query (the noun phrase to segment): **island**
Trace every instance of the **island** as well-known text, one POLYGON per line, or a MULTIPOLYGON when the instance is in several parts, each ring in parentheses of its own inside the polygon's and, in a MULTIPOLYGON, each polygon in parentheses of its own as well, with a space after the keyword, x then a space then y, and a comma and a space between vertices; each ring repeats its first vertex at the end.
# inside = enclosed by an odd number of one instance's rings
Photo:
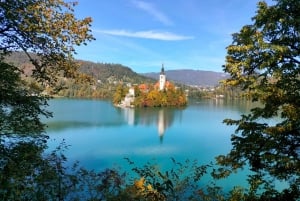
POLYGON ((159 75, 159 80, 154 84, 148 84, 144 83, 140 84, 135 84, 131 86, 124 86, 121 84, 118 86, 114 95, 113 100, 114 105, 120 107, 182 107, 187 105, 187 96, 185 92, 178 87, 176 87, 174 83, 168 81, 164 70, 164 64, 162 64, 161 71, 159 75))

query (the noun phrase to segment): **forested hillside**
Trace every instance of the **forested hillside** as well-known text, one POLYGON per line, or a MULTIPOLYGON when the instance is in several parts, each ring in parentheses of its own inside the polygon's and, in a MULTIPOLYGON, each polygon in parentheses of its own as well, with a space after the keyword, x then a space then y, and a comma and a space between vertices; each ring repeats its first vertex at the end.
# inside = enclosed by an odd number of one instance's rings
POLYGON ((79 60, 80 66, 81 66, 80 71, 93 77, 98 81, 100 81, 104 83, 108 81, 110 82, 113 81, 118 81, 132 83, 153 83, 154 79, 141 75, 133 71, 128 67, 120 64, 106 63, 96 63, 87 61, 79 60))
MULTIPOLYGON (((21 52, 15 52, 6 57, 6 61, 15 65, 19 67, 24 73, 27 77, 25 79, 30 86, 34 86, 42 91, 45 91, 47 94, 57 96, 71 97, 94 98, 111 98, 116 89, 117 85, 121 83, 126 84, 154 83, 156 80, 140 75, 134 72, 128 67, 124 66, 120 64, 104 63, 95 63, 87 61, 80 60, 76 61, 79 65, 79 70, 81 74, 90 78, 89 80, 79 82, 75 79, 62 77, 57 80, 57 88, 55 88, 40 86, 30 77, 33 67, 25 53, 21 52)), ((31 56, 36 59, 38 57, 33 54, 31 56)))
MULTIPOLYGON (((157 78, 153 79, 139 74, 133 71, 128 67, 120 64, 108 63, 96 63, 88 61, 81 60, 77 60, 80 66, 79 70, 83 73, 92 76, 96 80, 103 83, 108 82, 117 81, 135 83, 141 83, 145 82, 149 83, 153 83, 157 78)), ((6 61, 15 65, 19 67, 30 75, 31 69, 32 69, 32 65, 29 60, 25 53, 21 52, 13 52, 10 56, 6 57, 6 61)), ((33 54, 30 55, 34 58, 38 57, 33 54)))

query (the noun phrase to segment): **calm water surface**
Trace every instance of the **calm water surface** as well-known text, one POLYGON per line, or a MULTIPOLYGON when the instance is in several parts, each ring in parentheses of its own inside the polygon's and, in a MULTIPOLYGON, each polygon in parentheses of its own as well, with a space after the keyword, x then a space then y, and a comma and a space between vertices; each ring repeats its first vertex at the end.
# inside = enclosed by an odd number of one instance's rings
MULTIPOLYGON (((49 146, 53 148, 56 146, 64 139, 70 147, 65 153, 70 161, 78 161, 87 168, 99 170, 116 165, 125 167, 126 162, 123 157, 129 157, 135 162, 143 164, 150 160, 154 160, 162 167, 169 165, 171 156, 179 161, 183 161, 187 159, 196 159, 201 163, 205 164, 214 160, 214 157, 220 154, 225 154, 231 149, 230 140, 230 136, 234 131, 234 127, 229 127, 221 122, 226 118, 231 118, 235 119, 239 118, 242 113, 249 111, 251 104, 236 102, 227 102, 224 100, 217 100, 191 101, 188 107, 183 109, 169 108, 136 108, 138 109, 127 108, 123 109, 114 107, 109 101, 93 100, 59 99, 50 100, 49 110, 53 112, 54 118, 45 120, 48 126, 47 132, 50 137, 49 146)), ((238 176, 231 178, 238 184, 245 183, 245 177, 238 176)))

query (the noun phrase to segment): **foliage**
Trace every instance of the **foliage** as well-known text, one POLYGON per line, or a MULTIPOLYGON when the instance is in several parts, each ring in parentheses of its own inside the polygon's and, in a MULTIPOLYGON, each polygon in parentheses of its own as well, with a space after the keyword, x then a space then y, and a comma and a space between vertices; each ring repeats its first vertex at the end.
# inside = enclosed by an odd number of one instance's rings
POLYGON ((33 77, 40 81, 46 81, 52 83, 55 81, 54 76, 62 71, 65 76, 73 76, 77 72, 73 70, 75 66, 71 56, 75 51, 74 46, 79 45, 93 39, 89 29, 92 18, 86 18, 82 20, 76 19, 73 13, 76 3, 66 3, 61 0, 42 1, 40 0, 27 0, 25 1, 0 1, 0 32, 1 40, 0 55, 6 55, 12 52, 22 50, 29 57, 30 61, 34 66, 33 73, 33 77), (37 54, 38 59, 31 57, 30 52, 37 54))
POLYGON ((46 149, 47 137, 44 133, 44 125, 41 121, 41 117, 50 117, 51 115, 45 108, 48 98, 42 94, 42 87, 49 86, 55 88, 57 77, 66 76, 74 78, 78 76, 72 56, 75 52, 74 47, 93 39, 89 29, 91 21, 90 17, 82 20, 76 19, 73 13, 76 3, 66 3, 61 0, 51 0, 47 1, 39 0, 9 0, 0 2, 0 108, 0 200, 62 200, 67 194, 72 182, 66 174, 66 170, 61 165, 66 160, 64 156, 54 152, 49 155, 45 155, 44 150, 46 149), (30 74, 32 78, 29 82, 23 80, 29 73, 13 63, 9 62, 4 58, 17 51, 22 51, 30 61, 30 74))
POLYGON ((113 97, 113 103, 116 104, 120 104, 121 102, 124 98, 128 92, 128 88, 124 88, 123 86, 119 84, 120 85, 118 85, 113 97))
POLYGON ((114 168, 105 170, 98 172, 88 170, 81 168, 72 172, 74 185, 70 188, 66 198, 69 200, 98 200, 117 201, 121 200, 156 201, 174 201, 178 200, 205 201, 245 201, 268 200, 289 200, 287 191, 281 194, 277 192, 277 199, 270 199, 269 194, 264 194, 260 197, 252 194, 247 190, 240 187, 235 187, 227 193, 221 187, 217 185, 217 180, 213 177, 208 177, 213 164, 200 165, 196 160, 192 161, 188 160, 182 161, 178 161, 173 158, 170 159, 171 165, 169 168, 160 168, 156 161, 148 162, 146 164, 138 165, 133 161, 125 157, 129 165, 122 170, 114 168), (125 170, 126 168, 126 172, 121 172, 125 170))
POLYGON ((1 174, 0 179, 1 188, 0 193, 1 200, 31 200, 35 201, 44 200, 68 200, 72 201, 91 200, 97 200, 118 201, 123 200, 154 201, 198 200, 212 201, 216 200, 223 201, 244 200, 244 190, 240 188, 235 188, 230 192, 225 192, 212 177, 209 183, 206 183, 207 177, 211 164, 207 165, 200 165, 195 159, 194 161, 186 160, 182 162, 177 161, 173 158, 170 159, 171 164, 170 168, 160 168, 155 161, 139 166, 129 158, 125 158, 130 166, 121 170, 116 168, 106 169, 98 172, 80 168, 76 162, 72 168, 68 167, 67 161, 62 152, 67 148, 63 142, 54 152, 45 155, 43 148, 32 142, 23 142, 8 151, 12 155, 2 170, 7 174, 1 174), (128 168, 132 170, 124 170, 128 168))
MULTIPOLYGON (((63 142, 56 150, 48 154, 44 154, 45 144, 42 140, 22 140, 18 143, 1 141, 1 157, 0 166, 1 170, 0 179, 0 199, 8 201, 23 200, 30 200, 34 201, 47 200, 64 200, 72 190, 72 186, 74 185, 74 175, 68 173, 66 165, 65 167, 66 158, 62 153, 66 147, 63 142)), ((74 167, 76 169, 76 163, 74 167)))
POLYGON ((204 184, 202 180, 211 165, 199 165, 197 161, 191 161, 187 160, 183 162, 179 162, 172 158, 171 159, 171 167, 165 171, 153 163, 149 162, 141 166, 136 165, 133 161, 128 158, 125 158, 132 170, 122 174, 120 169, 107 169, 100 172, 90 171, 81 168, 73 174, 77 176, 76 184, 72 194, 69 198, 73 198, 69 200, 105 200, 112 201, 123 200, 156 201, 170 200, 174 201, 179 200, 205 200, 209 201, 216 200, 225 200, 226 196, 220 187, 216 186, 214 182, 208 185, 204 184))
POLYGON ((233 35, 233 44, 227 47, 227 52, 226 63, 224 67, 225 72, 229 72, 232 77, 225 82, 229 86, 239 86, 252 100, 261 102, 263 106, 252 109, 251 113, 243 115, 240 120, 234 120, 228 119, 224 122, 229 125, 237 125, 236 134, 232 135, 232 141, 233 147, 229 154, 225 156, 219 156, 218 160, 220 164, 227 166, 229 170, 235 170, 248 164, 255 174, 249 177, 249 182, 251 185, 251 193, 257 193, 260 188, 265 190, 261 196, 262 200, 280 200, 281 196, 289 197, 289 200, 297 200, 300 196, 300 127, 299 129, 300 121, 300 63, 299 59, 300 53, 299 41, 300 35, 300 1, 296 0, 276 0, 275 5, 269 6, 264 2, 259 2, 256 16, 253 18, 254 24, 243 26, 240 32, 233 35), (289 183, 287 189, 278 193, 272 183, 274 179, 289 183))
POLYGON ((133 187, 135 188, 135 192, 134 196, 141 197, 138 199, 147 200, 194 200, 198 199, 205 194, 201 188, 200 182, 202 178, 207 172, 207 170, 211 165, 199 165, 196 160, 193 161, 187 160, 182 163, 177 161, 173 158, 171 158, 172 163, 172 167, 168 170, 162 170, 156 165, 149 162, 140 167, 137 166, 134 162, 127 158, 126 159, 132 168, 132 171, 136 173, 139 179, 135 179, 133 187))
POLYGON ((22 135, 35 134, 40 134, 43 130, 43 124, 40 122, 39 115, 45 115, 47 118, 51 114, 40 107, 46 105, 46 101, 45 97, 40 96, 36 95, 40 92, 31 88, 26 88, 26 84, 25 87, 19 75, 20 74, 19 69, 6 63, 0 62, 0 69, 1 67, 0 76, 0 85, 1 89, 0 98, 0 140, 5 136, 16 134, 22 135))
POLYGON ((187 102, 186 94, 185 94, 182 90, 178 89, 173 88, 175 89, 169 89, 160 91, 156 89, 153 89, 146 93, 141 92, 141 96, 136 97, 134 104, 135 106, 144 107, 179 107, 186 106, 187 102))
MULTIPOLYGON (((225 120, 226 124, 238 126, 236 134, 232 136, 233 148, 227 156, 218 156, 218 163, 224 166, 212 174, 216 178, 223 178, 232 172, 248 164, 256 174, 249 175, 250 188, 248 191, 238 188, 232 189, 227 198, 220 187, 215 185, 201 186, 199 182, 207 172, 208 165, 199 166, 196 162, 180 163, 174 160, 171 170, 163 170, 149 163, 141 167, 136 166, 132 161, 128 160, 138 177, 127 178, 125 173, 112 169, 97 173, 77 168, 76 163, 73 168, 66 168, 66 158, 62 153, 64 149, 60 147, 50 154, 45 153, 47 136, 43 135, 44 127, 40 120, 41 116, 49 117, 50 113, 43 108, 47 105, 47 99, 41 92, 43 87, 51 86, 54 94, 63 91, 66 85, 75 86, 73 92, 64 92, 83 97, 85 93, 94 93, 94 86, 78 84, 78 66, 74 61, 72 56, 75 52, 74 46, 82 44, 93 39, 89 29, 91 21, 90 17, 79 21, 73 14, 76 3, 66 3, 61 0, 26 0, 24 1, 0 1, 0 91, 0 200, 139 200, 296 200, 300 198, 299 159, 300 106, 299 59, 299 16, 300 4, 298 0, 277 0, 273 7, 261 2, 253 25, 244 26, 241 31, 233 36, 234 42, 229 46, 224 70, 230 73, 233 78, 226 81, 227 86, 239 86, 249 94, 252 99, 263 103, 263 107, 253 109, 250 114, 242 116, 240 120, 225 120), (15 65, 6 61, 4 57, 16 51, 23 51, 32 64, 30 71, 33 80, 29 80, 25 85, 24 78, 26 73, 15 65), (288 188, 279 193, 272 184, 275 179, 288 182, 288 188), (280 119, 271 125, 264 122, 279 115, 280 119), (71 77, 67 82, 63 77, 71 77)), ((138 96, 136 104, 143 106, 152 106, 181 105, 185 103, 183 92, 172 89, 162 91, 137 92, 138 96)), ((128 80, 125 74, 122 78, 108 77, 112 81, 128 80)), ((82 75, 81 80, 89 80, 89 77, 82 75)))
MULTIPOLYGON (((146 86, 149 88, 145 91, 141 90, 138 86, 133 87, 134 89, 134 100, 132 103, 133 106, 140 107, 179 107, 186 106, 187 102, 187 98, 185 93, 181 90, 179 89, 175 89, 175 87, 170 87, 166 89, 162 90, 157 90, 154 86, 150 84, 146 86)), ((128 87, 125 87, 121 85, 119 85, 115 93, 114 94, 113 103, 116 104, 120 104, 124 99, 128 92, 128 87)))
MULTIPOLYGON (((33 64, 32 77, 44 84, 51 84, 55 83, 57 75, 76 76, 76 67, 72 59, 72 55, 75 51, 73 47, 92 39, 89 28, 92 19, 88 18, 81 20, 76 19, 73 13, 75 4, 73 3, 66 3, 61 0, 44 1, 36 0, 27 0, 25 1, 0 1, 0 30, 1 44, 0 49, 1 71, 1 91, 6 93, 1 93, 5 99, 1 99, 1 113, 7 114, 14 111, 10 111, 11 107, 22 106, 26 106, 26 110, 18 111, 18 114, 12 114, 9 116, 14 116, 19 118, 21 123, 24 118, 24 124, 17 123, 6 116, 2 119, 10 123, 15 122, 14 128, 4 128, 6 129, 15 130, 23 127, 29 129, 25 121, 28 118, 35 119, 36 123, 40 124, 38 115, 48 115, 39 107, 45 105, 42 101, 46 101, 41 97, 41 93, 36 93, 34 97, 27 91, 22 92, 22 85, 19 80, 22 74, 13 64, 7 64, 3 57, 17 51, 22 50, 33 64), (35 53, 37 57, 33 57, 30 52, 35 53), (14 90, 17 93, 11 94, 14 90), (8 84, 8 82, 13 83, 13 85, 8 84), (14 79, 9 80, 10 77, 14 79)), ((40 127, 37 132, 41 132, 40 127)))

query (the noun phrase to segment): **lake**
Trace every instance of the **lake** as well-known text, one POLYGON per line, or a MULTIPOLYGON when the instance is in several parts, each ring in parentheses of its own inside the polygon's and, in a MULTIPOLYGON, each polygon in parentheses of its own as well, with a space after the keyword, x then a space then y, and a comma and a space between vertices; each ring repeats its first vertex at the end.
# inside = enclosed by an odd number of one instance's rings
MULTIPOLYGON (((110 101, 97 100, 59 99, 54 99, 49 101, 49 110, 53 112, 54 117, 49 119, 45 120, 48 126, 47 132, 50 137, 49 146, 52 149, 64 140, 70 146, 65 153, 67 157, 70 161, 79 161, 81 165, 89 169, 102 170, 108 167, 119 166, 126 169, 127 162, 124 157, 129 158, 137 163, 144 164, 148 161, 154 160, 163 168, 169 165, 171 157, 175 158, 177 161, 192 160, 196 159, 201 163, 206 164, 214 160, 214 157, 220 154, 225 154, 231 149, 230 138, 235 129, 222 123, 225 118, 229 118, 238 119, 242 113, 248 112, 251 107, 250 103, 235 101, 227 101, 222 99, 210 100, 190 101, 188 106, 182 109, 174 108, 115 108, 110 101)), ((241 185, 245 184, 245 172, 238 175, 232 176, 229 181, 223 181, 223 186, 241 185)))

